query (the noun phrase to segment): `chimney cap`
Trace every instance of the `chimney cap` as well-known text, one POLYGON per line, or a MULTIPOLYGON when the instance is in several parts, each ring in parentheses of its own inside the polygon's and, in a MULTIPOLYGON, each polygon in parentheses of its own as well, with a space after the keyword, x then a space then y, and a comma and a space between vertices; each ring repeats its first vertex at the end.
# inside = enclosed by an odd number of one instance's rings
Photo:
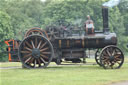
POLYGON ((108 6, 102 6, 102 8, 108 8, 108 6))

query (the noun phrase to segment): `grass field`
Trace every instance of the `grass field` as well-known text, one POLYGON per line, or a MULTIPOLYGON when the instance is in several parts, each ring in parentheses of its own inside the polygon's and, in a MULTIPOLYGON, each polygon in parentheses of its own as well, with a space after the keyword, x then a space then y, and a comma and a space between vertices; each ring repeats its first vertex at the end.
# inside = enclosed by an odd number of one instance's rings
MULTIPOLYGON (((106 70, 105 70, 97 65, 78 65, 60 66, 52 66, 54 65, 49 66, 45 69, 21 69, 23 68, 15 69, 0 69, 0 85, 107 85, 113 82, 118 82, 128 80, 128 59, 126 58, 124 63, 121 69, 117 69, 111 70, 112 69, 106 70)), ((0 67, 17 66, 21 66, 21 64, 19 63, 14 63, 10 62, 12 63, 0 63, 0 67)), ((91 59, 90 59, 87 60, 93 62, 95 61, 91 59)))

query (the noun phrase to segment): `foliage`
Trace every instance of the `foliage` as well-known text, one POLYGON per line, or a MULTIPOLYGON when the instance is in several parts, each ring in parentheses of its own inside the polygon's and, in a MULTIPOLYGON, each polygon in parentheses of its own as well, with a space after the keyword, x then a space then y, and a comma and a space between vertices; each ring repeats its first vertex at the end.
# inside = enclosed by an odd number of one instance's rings
MULTIPOLYGON (((123 17, 122 15, 121 17, 121 14, 118 8, 116 7, 111 9, 110 8, 110 12, 109 23, 111 31, 116 33, 118 38, 118 43, 119 47, 123 49, 124 47, 126 50, 126 46, 127 42, 125 41, 127 41, 127 37, 125 35, 124 37, 125 30, 123 22, 124 22, 123 17), (121 24, 118 24, 119 23, 121 24)), ((123 51, 125 51, 124 49, 123 51)))
POLYGON ((26 32, 26 30, 31 28, 32 27, 42 27, 39 25, 42 25, 43 21, 40 19, 44 19, 42 17, 43 12, 42 14, 42 5, 40 1, 41 0, 30 0, 32 1, 28 0, 27 1, 21 0, 13 0, 9 2, 8 1, 4 2, 7 4, 2 5, 2 9, 8 13, 9 16, 10 14, 13 30, 14 30, 14 34, 17 36, 13 37, 17 39, 22 39, 23 35, 24 37, 24 32, 26 32), (6 7, 6 8, 3 7, 7 6, 6 7))
POLYGON ((0 60, 5 60, 5 58, 3 56, 5 55, 1 54, 3 50, 5 47, 4 40, 9 39, 13 37, 13 32, 10 20, 10 16, 9 18, 8 14, 4 13, 5 12, 0 11, 0 52, 1 56, 0 54, 0 60))
POLYGON ((127 35, 128 37, 128 22, 127 24, 128 18, 128 13, 127 15, 128 11, 128 1, 126 0, 122 0, 122 3, 118 6, 121 14, 123 16, 124 20, 123 19, 124 24, 123 22, 125 29, 126 27, 125 31, 125 35, 127 35))
POLYGON ((78 0, 80 1, 74 0, 66 0, 60 1, 58 0, 58 2, 55 0, 55 1, 53 0, 52 2, 45 6, 45 17, 46 17, 45 21, 45 25, 49 24, 56 21, 61 20, 71 23, 75 25, 83 26, 84 23, 86 19, 86 16, 89 15, 91 16, 95 23, 95 28, 98 29, 102 28, 101 7, 102 1, 93 0, 95 1, 89 0, 78 0), (96 12, 95 9, 98 9, 96 12), (96 3, 99 5, 94 4, 96 3))
MULTIPOLYGON (((128 52, 128 49, 126 47, 126 43, 128 46, 128 0, 122 0, 118 7, 123 21, 119 23, 124 27, 122 36, 120 36, 120 41, 121 39, 120 44, 121 42, 120 46, 124 46, 121 48, 126 49, 124 50, 128 52)), ((121 30, 122 28, 122 26, 120 30, 119 33, 123 31, 121 30)))

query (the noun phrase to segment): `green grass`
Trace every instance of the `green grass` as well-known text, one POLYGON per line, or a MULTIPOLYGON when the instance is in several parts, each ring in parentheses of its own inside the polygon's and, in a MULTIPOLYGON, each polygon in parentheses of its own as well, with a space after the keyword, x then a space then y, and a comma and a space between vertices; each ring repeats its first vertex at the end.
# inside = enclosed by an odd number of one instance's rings
MULTIPOLYGON (((112 69, 106 70, 105 70, 97 65, 79 65, 61 66, 49 66, 45 69, 21 69, 1 69, 0 72, 1 72, 0 75, 1 76, 0 83, 1 83, 0 85, 101 85, 108 84, 114 82, 118 82, 126 80, 128 80, 128 59, 125 59, 125 63, 123 65, 120 69, 110 70, 112 69)), ((10 62, 12 63, 0 63, 1 65, 0 67, 17 66, 21 66, 21 64, 19 63, 14 63, 10 62)), ((94 60, 90 59, 87 60, 90 62, 94 62, 94 60)))
POLYGON ((23 65, 19 62, 2 62, 1 64, 0 62, 0 67, 11 67, 14 66, 12 67, 19 66, 23 65))

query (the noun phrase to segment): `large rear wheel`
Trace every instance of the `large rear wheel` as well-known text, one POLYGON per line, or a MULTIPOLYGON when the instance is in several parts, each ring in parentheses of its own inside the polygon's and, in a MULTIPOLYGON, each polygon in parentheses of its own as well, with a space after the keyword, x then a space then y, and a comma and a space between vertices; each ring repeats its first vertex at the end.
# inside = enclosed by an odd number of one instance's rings
POLYGON ((19 57, 24 67, 29 68, 43 68, 48 66, 48 65, 51 61, 54 55, 54 52, 52 44, 44 37, 39 35, 32 35, 24 39, 21 43, 19 47, 19 52, 18 50, 19 54, 19 57))

